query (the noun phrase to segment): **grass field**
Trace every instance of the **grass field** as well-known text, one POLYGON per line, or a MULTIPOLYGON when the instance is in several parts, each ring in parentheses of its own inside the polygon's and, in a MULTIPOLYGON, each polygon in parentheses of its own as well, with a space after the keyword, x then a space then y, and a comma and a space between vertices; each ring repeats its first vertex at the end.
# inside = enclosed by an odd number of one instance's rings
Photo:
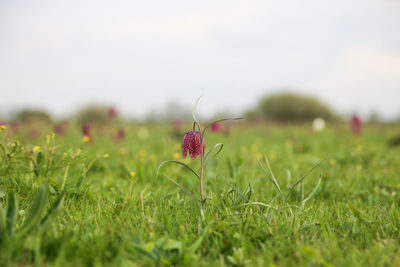
POLYGON ((116 129, 112 126, 106 127, 102 133, 95 133, 89 143, 84 143, 78 127, 68 126, 65 136, 51 135, 51 128, 36 139, 29 139, 23 131, 13 136, 9 127, 0 132, 0 266, 36 265, 56 266, 248 266, 400 266, 400 148, 388 148, 387 140, 399 133, 400 128, 395 126, 366 126, 361 137, 352 136, 348 125, 328 126, 323 132, 313 133, 310 126, 278 126, 238 123, 233 126, 229 135, 208 132, 206 136, 206 151, 219 141, 225 145, 217 156, 207 159, 204 172, 205 204, 201 206, 198 179, 182 165, 164 164, 156 180, 156 172, 160 163, 170 159, 181 160, 197 171, 201 160, 182 159, 181 144, 184 129, 191 130, 191 124, 183 128, 181 136, 173 136, 170 125, 126 125, 126 139, 117 142, 110 140, 110 136, 116 129), (186 192, 166 178, 164 173, 185 188, 186 192))

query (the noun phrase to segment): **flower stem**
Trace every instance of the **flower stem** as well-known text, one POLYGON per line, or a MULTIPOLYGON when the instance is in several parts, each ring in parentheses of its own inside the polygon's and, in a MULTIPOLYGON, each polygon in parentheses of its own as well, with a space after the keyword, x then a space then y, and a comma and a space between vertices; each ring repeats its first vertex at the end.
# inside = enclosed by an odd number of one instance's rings
POLYGON ((203 144, 204 140, 201 140, 201 155, 200 153, 201 162, 200 179, 200 187, 201 201, 202 205, 204 204, 204 200, 203 187, 203 176, 204 160, 204 155, 203 144))

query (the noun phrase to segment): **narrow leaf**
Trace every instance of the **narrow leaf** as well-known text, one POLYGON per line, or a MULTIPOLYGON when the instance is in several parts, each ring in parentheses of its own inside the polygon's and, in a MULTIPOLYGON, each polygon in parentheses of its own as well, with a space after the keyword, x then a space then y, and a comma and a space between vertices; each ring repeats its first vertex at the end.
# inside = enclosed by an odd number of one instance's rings
POLYGON ((168 163, 174 163, 179 164, 185 167, 191 172, 199 179, 200 179, 200 177, 197 173, 197 172, 192 169, 191 167, 184 163, 176 160, 168 160, 161 162, 157 169, 156 176, 156 180, 159 174, 159 172, 162 166, 168 163))
POLYGON ((207 129, 208 128, 212 125, 218 122, 220 122, 230 120, 238 120, 243 119, 242 117, 238 117, 236 118, 227 118, 219 119, 212 121, 206 125, 202 132, 201 136, 201 140, 203 140, 205 133, 207 129))
POLYGON ((214 150, 218 148, 218 151, 213 155, 214 157, 222 150, 224 145, 222 143, 218 143, 214 145, 208 152, 205 156, 204 159, 204 163, 206 162, 208 158, 214 150))
POLYGON ((197 106, 201 98, 201 96, 200 96, 195 103, 193 109, 192 113, 193 121, 198 123, 199 124, 198 120, 197 119, 195 114, 197 106))

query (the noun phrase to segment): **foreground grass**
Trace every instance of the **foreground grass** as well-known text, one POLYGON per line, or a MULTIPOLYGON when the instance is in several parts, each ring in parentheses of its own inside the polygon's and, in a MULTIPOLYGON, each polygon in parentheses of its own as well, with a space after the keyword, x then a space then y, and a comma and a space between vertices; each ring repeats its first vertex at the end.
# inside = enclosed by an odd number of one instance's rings
MULTIPOLYGON (((180 138, 173 138, 165 126, 130 126, 126 140, 116 143, 109 141, 108 135, 95 136, 92 143, 84 144, 77 132, 72 129, 65 137, 57 136, 28 141, 22 136, 7 137, 7 131, 1 132, 0 203, 4 221, 0 221, 0 266, 27 264, 63 266, 99 266, 166 265, 213 266, 217 265, 282 266, 302 265, 319 266, 400 266, 400 231, 399 192, 400 157, 398 148, 387 148, 386 141, 400 130, 393 127, 367 128, 362 138, 354 138, 342 127, 329 128, 318 134, 312 133, 308 127, 257 127, 237 126, 228 137, 220 134, 207 134, 207 146, 221 141, 226 145, 219 156, 208 161, 205 171, 205 189, 206 201, 202 212, 197 202, 164 177, 154 178, 157 167, 161 161, 175 158, 180 151, 180 138), (16 202, 15 219, 12 215, 13 196, 16 202), (264 154, 268 158, 271 170, 264 159, 264 154), (281 192, 273 181, 274 177, 279 185, 281 192), (302 182, 291 188, 303 176, 302 182), (44 209, 37 208, 42 202, 44 209)), ((197 179, 180 166, 167 165, 160 170, 176 180, 199 199, 197 179)), ((193 168, 198 168, 199 161, 186 160, 193 168)))

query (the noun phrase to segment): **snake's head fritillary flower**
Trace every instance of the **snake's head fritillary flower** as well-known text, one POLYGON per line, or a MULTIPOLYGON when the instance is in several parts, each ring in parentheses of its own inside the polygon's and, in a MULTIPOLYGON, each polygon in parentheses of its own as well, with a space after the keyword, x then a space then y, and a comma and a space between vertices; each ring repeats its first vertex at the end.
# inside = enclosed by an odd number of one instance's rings
MULTIPOLYGON (((182 143, 182 150, 183 158, 186 158, 187 154, 187 151, 189 151, 189 154, 192 159, 194 159, 198 156, 201 156, 202 151, 201 150, 201 137, 200 132, 196 131, 190 131, 186 133, 185 132, 182 143)), ((205 144, 203 139, 203 154, 204 152, 205 144)))
POLYGON ((54 129, 55 133, 57 133, 59 135, 63 135, 65 132, 65 128, 64 124, 60 123, 58 125, 57 123, 54 127, 54 129))
POLYGON ((89 124, 84 124, 82 127, 82 135, 85 136, 90 136, 91 130, 91 125, 89 124))
POLYGON ((356 115, 353 115, 351 119, 351 125, 352 131, 354 135, 360 135, 361 131, 362 123, 362 121, 360 117, 356 115))
POLYGON ((223 127, 221 122, 217 122, 213 124, 212 124, 210 128, 212 132, 219 132, 221 131, 223 127))
POLYGON ((182 120, 178 119, 174 119, 172 123, 173 129, 175 130, 179 130, 183 123, 182 120))
POLYGON ((111 108, 108 110, 108 114, 109 118, 116 118, 118 115, 118 113, 116 109, 115 108, 111 108))

